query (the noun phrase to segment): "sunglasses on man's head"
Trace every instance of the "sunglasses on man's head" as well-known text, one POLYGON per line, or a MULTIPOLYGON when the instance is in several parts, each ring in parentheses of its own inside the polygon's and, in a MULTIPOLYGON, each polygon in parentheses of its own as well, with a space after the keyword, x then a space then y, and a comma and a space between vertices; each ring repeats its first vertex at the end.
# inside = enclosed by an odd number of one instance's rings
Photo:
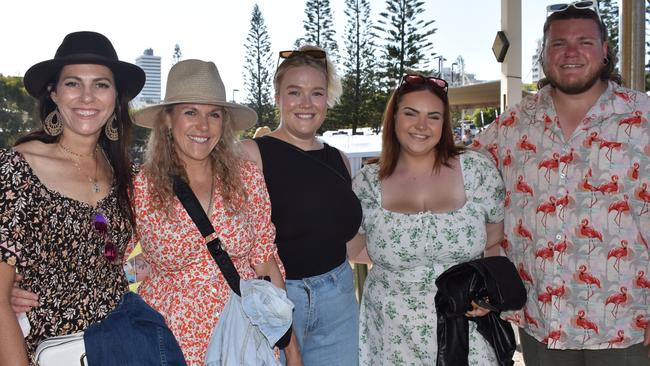
POLYGON ((407 74, 402 77, 400 87, 405 84, 413 86, 421 85, 425 84, 442 89, 446 94, 448 90, 448 83, 444 79, 433 77, 427 77, 422 75, 416 74, 407 74))
POLYGON ((547 17, 553 13, 565 11, 571 7, 581 10, 586 9, 592 10, 597 15, 599 20, 601 19, 598 7, 597 1, 576 1, 569 3, 561 3, 549 5, 547 7, 547 17))

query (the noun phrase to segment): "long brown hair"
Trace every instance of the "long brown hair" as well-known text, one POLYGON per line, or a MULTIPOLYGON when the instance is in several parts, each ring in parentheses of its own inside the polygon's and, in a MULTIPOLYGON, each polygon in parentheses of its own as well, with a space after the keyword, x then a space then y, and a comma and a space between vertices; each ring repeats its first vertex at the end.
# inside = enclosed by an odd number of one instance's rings
POLYGON ((450 108, 447 92, 442 88, 433 86, 428 83, 423 83, 414 85, 404 82, 394 90, 389 99, 384 112, 382 122, 382 150, 380 156, 380 167, 378 175, 380 180, 391 176, 396 168, 401 150, 401 146, 397 137, 395 129, 395 116, 403 96, 409 93, 424 90, 428 91, 442 100, 444 106, 442 131, 440 140, 434 148, 436 152, 436 158, 432 167, 433 171, 438 171, 442 165, 450 167, 449 160, 463 152, 465 148, 455 145, 451 123, 450 108))
MULTIPOLYGON (((150 134, 144 162, 142 168, 150 182, 148 188, 152 193, 153 207, 170 215, 174 194, 172 184, 171 175, 178 175, 189 184, 189 180, 183 163, 176 152, 169 128, 164 123, 165 114, 171 115, 175 105, 168 105, 160 112, 158 120, 154 124, 150 134)), ((235 143, 236 139, 232 126, 227 108, 223 108, 223 121, 222 126, 223 130, 220 140, 210 154, 212 168, 216 183, 223 199, 227 212, 233 214, 243 205, 247 196, 243 186, 240 174, 240 168, 242 160, 235 143)))

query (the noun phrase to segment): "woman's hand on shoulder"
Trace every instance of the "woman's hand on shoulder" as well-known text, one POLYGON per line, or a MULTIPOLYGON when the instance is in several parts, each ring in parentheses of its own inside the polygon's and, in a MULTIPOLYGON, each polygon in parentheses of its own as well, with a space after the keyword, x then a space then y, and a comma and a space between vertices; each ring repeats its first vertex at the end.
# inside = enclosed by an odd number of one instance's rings
POLYGON ((256 142, 250 139, 240 141, 243 150, 245 155, 244 158, 253 162, 262 170, 263 168, 260 150, 256 142))

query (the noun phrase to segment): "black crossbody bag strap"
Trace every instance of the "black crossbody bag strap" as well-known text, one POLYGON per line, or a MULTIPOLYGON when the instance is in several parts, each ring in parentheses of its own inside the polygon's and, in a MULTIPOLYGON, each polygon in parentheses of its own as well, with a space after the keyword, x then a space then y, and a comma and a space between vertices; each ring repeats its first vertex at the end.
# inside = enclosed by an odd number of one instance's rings
POLYGON ((201 234, 205 239, 208 250, 220 269, 230 287, 237 295, 241 296, 240 287, 240 277, 231 259, 226 251, 222 247, 221 242, 200 203, 188 185, 177 175, 172 176, 174 192, 199 230, 201 234))
MULTIPOLYGON (((172 178, 174 192, 199 230, 206 242, 207 248, 221 271, 230 287, 237 295, 241 296, 240 285, 240 277, 231 259, 226 251, 221 247, 221 242, 214 229, 208 217, 202 208, 198 200, 188 185, 179 176, 173 175, 172 178)), ((287 331, 274 345, 283 350, 289 344, 292 332, 292 326, 287 331)))

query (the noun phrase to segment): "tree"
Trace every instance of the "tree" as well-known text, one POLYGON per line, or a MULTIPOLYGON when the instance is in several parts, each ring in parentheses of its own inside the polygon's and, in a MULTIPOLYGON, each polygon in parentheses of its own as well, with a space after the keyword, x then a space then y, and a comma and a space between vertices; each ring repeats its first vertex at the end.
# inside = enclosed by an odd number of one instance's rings
POLYGON ((271 72, 272 64, 272 57, 270 39, 263 17, 258 5, 256 3, 253 9, 250 29, 246 41, 245 71, 244 76, 245 86, 247 93, 247 104, 258 113, 258 121, 257 126, 263 126, 276 127, 275 116, 271 93, 272 76, 271 72))
POLYGON ((38 125, 34 117, 35 109, 35 101, 26 91, 23 85, 22 77, 4 76, 0 73, 0 147, 8 147, 13 145, 17 138, 29 132, 38 125))
POLYGON ((406 70, 419 70, 427 72, 429 57, 436 54, 431 52, 433 45, 428 39, 436 32, 437 28, 431 27, 435 20, 424 21, 419 19, 419 15, 424 12, 424 1, 414 0, 386 0, 387 8, 385 12, 380 13, 379 26, 375 26, 376 30, 384 34, 385 43, 382 56, 384 75, 384 81, 390 87, 395 86, 406 70))
POLYGON ((304 37, 297 40, 295 45, 299 45, 307 43, 318 46, 326 50, 333 61, 338 61, 338 46, 335 40, 335 31, 333 27, 333 18, 329 0, 307 0, 305 12, 308 19, 303 22, 305 33, 304 37))
POLYGON ((608 30, 609 46, 614 52, 618 59, 619 45, 619 9, 617 4, 617 0, 599 0, 599 11, 603 22, 608 30))
POLYGON ((172 58, 172 65, 174 65, 180 61, 182 60, 182 53, 179 44, 176 44, 174 50, 174 52, 172 58))
POLYGON ((371 126, 373 122, 381 119, 381 110, 377 110, 373 105, 373 96, 377 88, 375 69, 376 70, 374 36, 372 29, 372 23, 370 19, 370 6, 368 0, 345 0, 346 7, 345 13, 348 18, 346 27, 345 43, 346 47, 344 58, 345 75, 342 80, 343 92, 340 103, 331 111, 332 119, 337 121, 339 125, 346 127, 350 126, 354 135, 359 126, 371 126))

